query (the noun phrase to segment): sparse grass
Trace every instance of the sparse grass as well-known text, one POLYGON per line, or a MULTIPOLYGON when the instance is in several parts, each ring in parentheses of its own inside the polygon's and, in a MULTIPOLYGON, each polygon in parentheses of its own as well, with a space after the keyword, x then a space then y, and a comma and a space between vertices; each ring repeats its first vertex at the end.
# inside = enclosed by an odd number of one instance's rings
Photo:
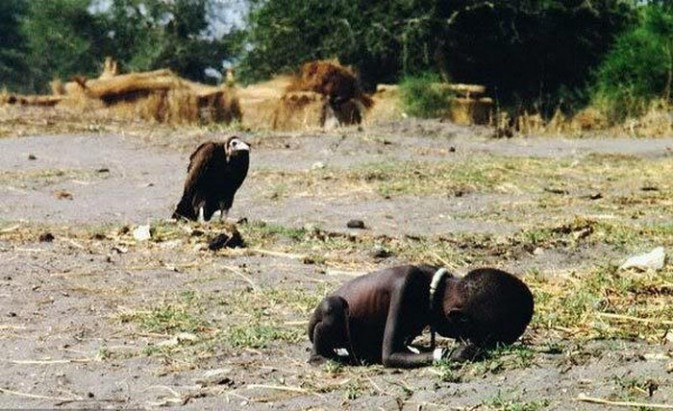
POLYGON ((56 170, 48 169, 40 169, 28 171, 0 171, 0 185, 18 186, 22 188, 30 188, 51 185, 65 181, 77 179, 80 180, 90 180, 94 178, 106 178, 106 173, 98 173, 93 170, 71 169, 60 169, 56 170))
MULTIPOLYGON (((659 382, 645 377, 638 378, 627 375, 618 375, 613 377, 614 382, 618 390, 615 396, 614 400, 633 402, 642 402, 643 399, 652 397, 659 389, 659 382)), ((650 410, 651 408, 644 406, 637 409, 650 410)))
POLYGON ((220 315, 225 316, 229 325, 224 327, 221 334, 218 338, 226 347, 235 348, 266 348, 269 344, 278 342, 297 343, 306 338, 306 325, 304 321, 308 313, 312 311, 322 297, 321 293, 310 293, 303 289, 289 290, 264 288, 257 292, 233 293, 218 300, 222 306, 224 310, 220 315))
POLYGON ((620 271, 615 266, 594 267, 585 272, 573 272, 568 276, 560 278, 542 278, 538 276, 527 279, 535 294, 536 310, 532 325, 536 329, 559 330, 575 339, 611 339, 615 338, 638 339, 656 343, 672 325, 673 309, 668 302, 673 292, 671 285, 673 273, 670 267, 658 272, 636 273, 632 271, 620 271))
POLYGON ((449 383, 458 383, 475 379, 479 379, 492 374, 499 374, 507 370, 527 368, 533 365, 535 358, 535 352, 529 347, 519 344, 512 344, 514 345, 502 346, 489 351, 483 360, 474 362, 455 363, 448 361, 443 361, 435 365, 434 367, 438 374, 441 381, 449 383))
POLYGON ((210 328, 210 323, 205 317, 203 306, 197 303, 194 291, 181 292, 181 294, 175 302, 166 302, 162 301, 143 310, 130 310, 119 313, 117 319, 123 323, 133 322, 139 325, 141 331, 145 332, 170 335, 181 333, 202 333, 210 328))
POLYGON ((269 189, 264 198, 276 199, 291 193, 328 198, 341 196, 370 197, 374 195, 387 198, 406 196, 447 196, 447 203, 454 197, 472 193, 508 195, 513 196, 487 210, 457 216, 465 218, 486 218, 497 221, 519 221, 533 210, 548 215, 565 215, 569 213, 604 214, 627 219, 643 219, 660 213, 673 205, 673 184, 667 176, 673 175, 673 163, 664 158, 648 159, 622 155, 592 154, 581 160, 542 158, 516 158, 478 153, 467 161, 439 163, 435 162, 395 161, 356 165, 346 170, 325 169, 306 171, 287 171, 261 170, 256 172, 256 178, 269 189))
MULTIPOLYGON (((339 279, 316 273, 309 288, 296 279, 289 284, 282 280, 268 284, 264 275, 255 278, 255 264, 267 275, 277 262, 310 266, 307 272, 321 273, 336 270, 364 272, 397 262, 430 263, 463 270, 476 265, 525 264, 536 258, 545 260, 545 253, 566 256, 574 262, 561 261, 562 269, 540 268, 519 271, 535 295, 535 315, 523 343, 496 350, 483 362, 463 364, 442 364, 434 368, 438 384, 472 381, 516 369, 533 367, 543 361, 537 353, 563 355, 570 367, 601 355, 581 348, 590 339, 658 342, 673 325, 670 300, 673 293, 673 269, 670 264, 658 272, 617 271, 617 260, 662 245, 669 250, 673 245, 673 226, 670 222, 673 166, 669 158, 637 158, 629 156, 590 155, 579 160, 504 157, 478 154, 466 161, 453 163, 391 161, 359 165, 347 170, 324 169, 299 172, 260 170, 254 176, 269 187, 262 196, 280 201, 301 189, 301 196, 397 197, 439 195, 456 202, 456 194, 502 194, 505 200, 489 208, 454 216, 497 224, 506 220, 523 228, 511 233, 449 233, 428 236, 382 235, 325 231, 319 227, 298 227, 254 221, 238 226, 249 248, 211 252, 200 248, 222 225, 216 221, 208 225, 152 221, 152 238, 144 243, 133 240, 132 226, 112 225, 73 226, 0 221, 2 251, 16 247, 32 250, 40 235, 48 231, 56 236, 54 254, 66 248, 98 260, 111 257, 115 263, 86 273, 90 278, 101 278, 107 269, 124 271, 134 275, 152 275, 154 270, 166 270, 194 288, 181 287, 142 299, 124 296, 133 302, 108 321, 126 330, 142 347, 101 346, 94 356, 104 362, 145 354, 176 367, 198 367, 203 359, 257 351, 263 354, 301 345, 307 346, 306 322, 323 295, 332 290, 339 279), (229 286, 242 278, 212 268, 226 265, 237 268, 257 286, 229 286), (369 252, 377 245, 389 249, 396 260, 374 259, 369 252), (273 262, 257 262, 270 254, 275 254, 273 262), (213 286, 207 291, 198 291, 201 285, 213 286)), ((380 367, 347 367, 328 363, 323 369, 307 373, 298 384, 313 394, 337 391, 343 400, 356 402, 371 393, 386 395, 372 380, 372 376, 387 375, 380 367)), ((539 410, 549 405, 549 401, 499 395, 477 407, 496 410, 539 410)), ((76 290, 116 302, 122 293, 99 284, 86 287, 73 282, 65 291, 76 290)), ((643 381, 615 381, 622 399, 636 398, 650 387, 643 381)), ((66 171, 29 175, 26 182, 84 177, 66 171)), ((68 269, 69 279, 76 278, 77 268, 68 269)))
POLYGON ((549 400, 529 401, 524 400, 519 397, 512 399, 508 399, 503 397, 502 393, 499 392, 496 397, 484 402, 488 410, 499 411, 536 411, 541 410, 548 406, 551 402, 549 400))
POLYGON ((269 344, 275 342, 297 343, 304 339, 304 335, 295 328, 289 329, 281 324, 265 324, 263 320, 255 320, 241 324, 235 324, 224 330, 225 335, 223 339, 228 346, 234 349, 249 348, 257 349, 264 348, 268 348, 269 344))
MULTIPOLYGON (((412 262, 448 263, 460 267, 479 261, 528 255, 537 248, 574 250, 580 247, 609 246, 632 253, 648 250, 647 246, 661 244, 670 247, 673 243, 673 226, 664 224, 647 228, 633 227, 612 220, 598 222, 588 219, 573 219, 563 224, 522 231, 511 236, 495 236, 488 234, 463 234, 450 237, 377 237, 363 235, 356 237, 314 229, 298 229, 253 223, 242 227, 246 238, 255 246, 276 247, 280 238, 286 238, 282 251, 294 253, 318 252, 325 260, 312 263, 333 266, 353 263, 344 259, 343 254, 351 250, 351 259, 359 252, 370 250, 375 244, 383 244, 402 259, 412 262), (643 238, 648 240, 643 250, 643 238)), ((567 274, 548 275, 532 272, 524 277, 535 293, 536 311, 531 327, 540 335, 559 331, 571 338, 580 340, 621 338, 657 341, 670 326, 673 310, 667 302, 673 292, 670 286, 673 276, 670 266, 659 272, 636 273, 619 271, 611 263, 599 266, 580 268, 567 274)), ((321 293, 313 293, 302 290, 263 289, 217 297, 221 303, 204 298, 193 291, 181 291, 172 299, 124 314, 120 318, 138 325, 140 331, 168 334, 187 332, 200 334, 202 347, 222 344, 226 347, 265 347, 276 340, 295 344, 305 338, 305 324, 289 326, 285 323, 305 319, 329 288, 326 282, 321 293), (230 326, 221 327, 217 316, 227 316, 230 326), (220 315, 212 313, 212 304, 223 307, 220 315)), ((121 242, 128 247, 135 247, 124 229, 112 226, 70 228, 55 226, 27 225, 16 228, 6 223, 0 225, 3 240, 35 241, 44 230, 52 231, 58 239, 67 238, 87 247, 98 247, 121 242)), ((171 223, 155 226, 162 235, 152 240, 158 243, 181 238, 190 249, 190 241, 200 241, 179 226, 171 223)), ((509 367, 526 365, 528 358, 523 355, 508 356, 509 367)), ((501 366, 492 363, 486 371, 492 372, 501 366)), ((450 380, 457 377, 447 374, 444 378, 450 380)))
POLYGON ((301 289, 295 290, 286 290, 265 288, 259 291, 240 292, 234 291, 221 295, 202 295, 192 290, 178 292, 173 301, 162 301, 143 309, 131 310, 127 309, 117 314, 114 318, 123 323, 134 323, 141 334, 149 333, 159 335, 162 341, 147 345, 142 352, 146 355, 170 356, 172 361, 195 361, 207 354, 223 350, 260 349, 268 348, 272 344, 286 343, 295 344, 306 339, 305 317, 315 306, 323 294, 313 294, 301 289), (172 336, 174 341, 166 341, 172 336))
POLYGON ((275 242, 282 238, 286 238, 292 241, 300 241, 306 236, 306 229, 302 228, 293 228, 275 224, 268 224, 262 221, 254 221, 243 227, 242 230, 256 242, 262 243, 271 242, 275 242))
POLYGON ((363 392, 362 386, 359 383, 355 382, 351 382, 346 385, 344 396, 344 400, 354 400, 361 396, 363 392))

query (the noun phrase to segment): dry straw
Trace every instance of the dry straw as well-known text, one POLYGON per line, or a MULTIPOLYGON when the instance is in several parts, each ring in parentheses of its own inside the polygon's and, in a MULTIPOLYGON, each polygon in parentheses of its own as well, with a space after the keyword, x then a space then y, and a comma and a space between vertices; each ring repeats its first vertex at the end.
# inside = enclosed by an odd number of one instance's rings
POLYGON ((78 112, 105 111, 117 118, 130 119, 138 118, 172 124, 207 122, 217 122, 228 123, 241 120, 242 112, 236 93, 236 87, 232 84, 215 87, 188 81, 179 77, 169 70, 165 69, 146 72, 118 74, 116 62, 109 58, 105 61, 103 73, 97 78, 91 79, 78 75, 65 84, 58 80, 51 81, 52 95, 40 96, 29 96, 11 95, 5 92, 0 95, 0 103, 36 106, 61 106, 78 112))

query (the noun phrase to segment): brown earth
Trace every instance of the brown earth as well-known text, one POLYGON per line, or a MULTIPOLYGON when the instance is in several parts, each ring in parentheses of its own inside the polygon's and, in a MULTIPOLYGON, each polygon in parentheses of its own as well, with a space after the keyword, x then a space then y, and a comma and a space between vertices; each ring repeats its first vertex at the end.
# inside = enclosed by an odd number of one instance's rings
MULTIPOLYGON (((358 273, 409 261, 398 253, 382 259, 357 246, 359 237, 393 241, 410 237, 509 236, 522 230, 568 217, 527 206, 545 193, 515 188, 505 184, 487 192, 475 190, 385 195, 358 181, 351 187, 330 187, 329 181, 351 169, 372 164, 418 162, 421 175, 425 166, 453 164, 457 167, 495 155, 508 158, 567 159, 581 164, 591 154, 632 156, 646 159, 672 155, 673 139, 527 137, 493 140, 491 130, 412 119, 369 127, 321 133, 268 134, 242 133, 253 145, 250 175, 237 195, 229 219, 247 218, 253 229, 240 224, 244 238, 264 226, 328 234, 323 246, 310 243, 300 256, 290 234, 260 241, 248 251, 207 251, 202 244, 222 226, 166 222, 180 194, 189 152, 205 139, 220 139, 233 131, 153 129, 130 131, 123 125, 104 131, 56 135, 15 133, 0 140, 0 350, 4 353, 0 373, 0 408, 155 408, 165 406, 182 409, 333 409, 606 410, 618 407, 578 401, 579 395, 672 405, 671 345, 632 340, 576 341, 560 332, 529 329, 523 340, 528 350, 511 352, 461 374, 458 382, 446 368, 436 367, 414 370, 388 370, 377 366, 349 368, 311 366, 306 363, 309 345, 303 330, 314 304, 324 294, 358 273), (251 329, 278 334, 262 344, 234 342, 234 329, 241 333, 251 329), (152 241, 135 241, 128 231, 146 222, 155 228, 152 241), (366 230, 346 229, 349 219, 363 219, 366 230), (306 176, 306 186, 285 183, 287 176, 306 176), (651 398, 634 381, 653 381, 651 398), (182 321, 198 326, 179 329, 160 326, 182 321), (259 311, 252 321, 245 303, 259 311), (512 214, 493 219, 494 210, 512 214), (268 320, 281 329, 264 328, 268 320)), ((551 275, 624 259, 627 255, 613 248, 600 246, 515 253, 504 259, 489 253, 471 265, 498 265, 526 278, 535 274, 551 275)), ((567 214, 589 214, 577 204, 567 214)), ((465 272, 471 266, 456 263, 458 271, 465 272)), ((572 195, 592 194, 572 189, 572 195)))

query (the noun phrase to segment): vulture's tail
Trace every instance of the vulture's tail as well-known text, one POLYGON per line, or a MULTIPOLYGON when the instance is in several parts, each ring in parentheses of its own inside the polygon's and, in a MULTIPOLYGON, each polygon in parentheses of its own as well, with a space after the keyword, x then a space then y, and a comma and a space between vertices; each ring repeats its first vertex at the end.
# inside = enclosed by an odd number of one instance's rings
POLYGON ((184 218, 189 220, 196 221, 197 219, 197 215, 191 202, 189 198, 183 197, 180 201, 172 215, 172 219, 177 219, 184 218))

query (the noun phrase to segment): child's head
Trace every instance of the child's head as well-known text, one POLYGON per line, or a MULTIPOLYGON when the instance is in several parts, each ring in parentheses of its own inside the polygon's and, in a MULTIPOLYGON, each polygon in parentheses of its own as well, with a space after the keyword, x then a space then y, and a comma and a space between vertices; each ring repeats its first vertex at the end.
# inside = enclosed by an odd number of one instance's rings
POLYGON ((448 282, 444 288, 443 312, 447 323, 437 327, 438 332, 445 336, 469 341, 483 347, 493 346, 498 343, 511 344, 521 336, 532 318, 533 310, 533 296, 527 286, 518 278, 501 270, 489 268, 472 270, 465 277, 448 282))

